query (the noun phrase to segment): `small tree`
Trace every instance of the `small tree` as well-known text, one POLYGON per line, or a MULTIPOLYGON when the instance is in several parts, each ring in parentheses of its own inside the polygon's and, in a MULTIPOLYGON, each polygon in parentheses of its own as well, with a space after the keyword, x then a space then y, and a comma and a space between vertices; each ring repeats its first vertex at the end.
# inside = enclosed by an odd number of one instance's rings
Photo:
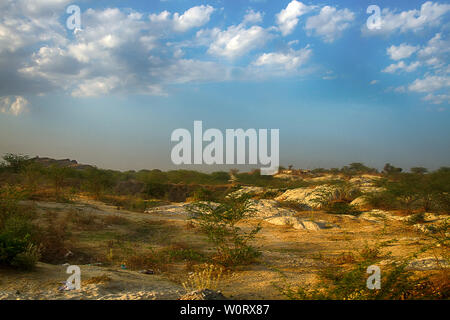
POLYGON ((418 174, 426 174, 428 171, 428 169, 423 167, 414 167, 410 169, 411 173, 418 174))
POLYGON ((47 169, 49 177, 50 177, 53 184, 55 193, 55 196, 58 200, 61 196, 61 191, 64 185, 64 183, 69 174, 70 169, 66 167, 62 167, 55 165, 53 165, 48 168, 47 169))
POLYGON ((6 162, 6 166, 11 169, 14 173, 18 173, 28 164, 30 160, 28 156, 26 155, 8 153, 3 156, 3 160, 6 162))
POLYGON ((259 224, 246 232, 237 226, 238 223, 248 218, 254 214, 254 210, 251 206, 249 195, 244 195, 240 197, 231 196, 218 205, 211 203, 204 203, 198 202, 191 205, 188 209, 191 217, 190 218, 200 229, 203 233, 207 235, 208 239, 215 247, 217 261, 225 265, 237 265, 250 263, 261 253, 248 244, 262 228, 259 224))
POLYGON ((402 168, 398 168, 393 166, 389 163, 385 164, 385 165, 383 169, 383 172, 387 174, 393 174, 402 172, 402 168))

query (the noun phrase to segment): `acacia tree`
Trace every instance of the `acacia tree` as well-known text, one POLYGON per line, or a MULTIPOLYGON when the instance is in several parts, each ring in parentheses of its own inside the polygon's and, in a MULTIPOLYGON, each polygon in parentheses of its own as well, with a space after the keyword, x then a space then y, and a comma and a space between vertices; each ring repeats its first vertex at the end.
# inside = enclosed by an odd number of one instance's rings
POLYGON ((29 162, 30 161, 29 156, 25 155, 8 153, 2 157, 3 159, 6 163, 6 167, 10 168, 14 173, 19 173, 29 162))
POLYGON ((225 265, 231 265, 246 264, 251 262, 259 255, 259 251, 252 247, 249 243, 262 228, 259 224, 248 231, 243 231, 237 224, 253 215, 255 211, 251 205, 250 198, 247 194, 240 197, 234 196, 230 196, 224 200, 219 205, 211 203, 197 202, 188 207, 188 211, 190 214, 190 218, 194 223, 194 225, 198 226, 203 233, 207 235, 209 241, 215 246, 216 252, 215 258, 221 263, 225 265))
POLYGON ((70 169, 66 167, 62 167, 57 165, 53 165, 48 168, 47 169, 48 176, 49 176, 52 182, 54 188, 55 196, 57 199, 61 198, 61 191, 64 185, 64 183, 69 174, 70 169))

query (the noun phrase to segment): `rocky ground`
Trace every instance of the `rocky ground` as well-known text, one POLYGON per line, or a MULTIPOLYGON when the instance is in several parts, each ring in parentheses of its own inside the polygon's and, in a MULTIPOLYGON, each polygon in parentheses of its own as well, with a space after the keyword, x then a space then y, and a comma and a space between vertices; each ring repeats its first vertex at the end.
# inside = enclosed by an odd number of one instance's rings
MULTIPOLYGON (((429 243, 429 238, 425 235, 427 225, 440 223, 449 217, 427 214, 424 222, 418 226, 406 223, 407 218, 396 213, 377 210, 369 210, 357 217, 349 215, 335 215, 321 212, 312 200, 320 189, 310 188, 303 188, 286 191, 273 199, 253 200, 253 206, 256 210, 255 216, 241 225, 245 229, 260 223, 263 227, 254 244, 263 252, 259 263, 237 269, 224 276, 219 285, 219 290, 229 299, 284 299, 275 285, 281 281, 297 284, 314 283, 317 279, 317 271, 328 263, 330 257, 335 257, 347 252, 363 248, 367 244, 391 240, 389 249, 392 253, 392 259, 401 259, 417 251, 425 244, 429 243), (303 202, 305 210, 301 211, 282 206, 281 202, 285 200, 303 202)), ((126 267, 97 264, 80 264, 82 284, 80 290, 59 290, 69 276, 66 272, 67 264, 55 265, 39 263, 35 271, 19 272, 8 269, 0 269, 0 299, 177 299, 186 293, 179 280, 185 276, 187 271, 181 267, 172 269, 169 273, 146 273, 128 270, 126 267)), ((196 246, 205 246, 203 238, 195 231, 188 228, 186 203, 178 203, 150 209, 143 213, 124 211, 108 205, 85 198, 79 198, 75 203, 67 204, 40 202, 34 203, 40 211, 55 210, 63 212, 76 209, 97 216, 119 215, 125 217, 134 223, 153 222, 164 222, 165 226, 179 230, 170 235, 170 242, 181 241, 186 244, 196 246)), ((447 262, 437 255, 432 255, 428 252, 419 256, 409 264, 411 270, 428 271, 448 267, 447 262)), ((363 188, 372 188, 369 182, 364 180, 356 182, 363 188)), ((252 188, 251 193, 263 192, 264 190, 252 188)), ((439 252, 439 247, 431 253, 439 252)))

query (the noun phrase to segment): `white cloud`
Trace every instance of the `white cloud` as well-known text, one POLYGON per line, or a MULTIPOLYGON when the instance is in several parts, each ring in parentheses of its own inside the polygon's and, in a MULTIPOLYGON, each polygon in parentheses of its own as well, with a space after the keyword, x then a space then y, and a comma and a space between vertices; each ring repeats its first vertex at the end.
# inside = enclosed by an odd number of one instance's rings
POLYGON ((398 71, 400 71, 411 72, 415 70, 420 66, 420 62, 417 61, 410 64, 405 64, 405 62, 403 61, 399 61, 398 63, 389 65, 389 66, 385 68, 382 72, 389 73, 394 73, 398 71))
POLYGON ((418 57, 424 60, 428 65, 438 67, 442 67, 448 60, 448 55, 450 52, 450 41, 446 39, 443 39, 441 33, 437 33, 433 38, 429 40, 426 46, 421 49, 418 53, 418 57))
POLYGON ((416 32, 426 28, 440 25, 443 16, 450 11, 450 4, 441 4, 428 1, 421 5, 420 10, 414 9, 412 10, 399 12, 393 11, 387 8, 383 9, 381 15, 381 28, 369 30, 365 24, 363 30, 364 33, 373 34, 391 34, 397 31, 402 33, 410 31, 416 32))
POLYGON ((378 81, 380 80, 372 80, 370 83, 370 85, 374 85, 380 82, 378 81))
POLYGON ((354 13, 347 9, 337 10, 336 8, 328 6, 323 7, 318 15, 307 18, 305 29, 310 32, 309 33, 318 35, 322 37, 325 42, 332 42, 341 36, 342 32, 349 27, 351 22, 355 19, 354 13))
POLYGON ((245 24, 254 24, 259 23, 263 21, 263 16, 264 14, 260 12, 256 12, 251 9, 252 10, 248 10, 246 14, 242 23, 245 24))
POLYGON ((279 52, 267 53, 261 54, 253 64, 257 66, 262 66, 281 67, 287 70, 292 70, 297 68, 306 63, 312 54, 312 50, 307 47, 304 48, 299 50, 295 50, 291 49, 285 53, 279 52))
POLYGON ((1 97, 0 100, 0 112, 2 113, 11 114, 15 116, 16 116, 26 111, 29 104, 28 100, 21 96, 9 96, 5 97, 1 97))
POLYGON ((450 95, 448 94, 440 94, 434 95, 430 93, 421 100, 429 102, 435 104, 450 103, 450 95))
POLYGON ((51 42, 59 44, 66 42, 65 35, 65 30, 58 20, 61 12, 64 12, 65 5, 69 4, 69 0, 46 0, 42 1, 22 0, 4 1, 0 4, 0 53, 7 51, 14 52, 22 48, 28 47, 40 42, 51 42))
POLYGON ((111 93, 112 90, 116 89, 119 85, 120 81, 118 77, 114 76, 110 77, 100 77, 83 81, 79 84, 77 88, 71 94, 76 97, 87 97, 103 95, 111 93))
POLYGON ((159 24, 164 27, 169 27, 176 31, 180 32, 184 32, 188 30, 196 27, 200 27, 209 22, 211 14, 214 12, 214 8, 209 5, 199 5, 186 10, 183 14, 175 13, 172 15, 169 11, 164 11, 158 14, 150 14, 149 18, 152 23, 159 24))
POLYGON ((283 36, 288 35, 293 32, 299 21, 299 17, 309 12, 315 8, 314 6, 310 6, 306 5, 298 1, 294 0, 289 3, 287 7, 279 12, 276 16, 276 22, 283 36))
POLYGON ((409 85, 408 89, 411 91, 418 92, 432 92, 445 88, 449 88, 450 86, 450 77, 446 76, 442 76, 430 75, 422 79, 416 79, 413 83, 409 85))
POLYGON ((259 26, 252 26, 247 28, 242 24, 229 26, 226 30, 221 30, 217 28, 207 31, 196 33, 199 38, 205 37, 209 38, 211 42, 208 49, 208 53, 218 56, 225 57, 229 59, 232 59, 243 55, 254 49, 262 47, 270 37, 270 34, 263 28, 259 26))
POLYGON ((407 43, 402 43, 402 44, 398 46, 392 45, 391 47, 387 48, 387 53, 393 61, 394 60, 401 60, 407 58, 408 58, 420 48, 417 46, 412 46, 405 44, 407 43))

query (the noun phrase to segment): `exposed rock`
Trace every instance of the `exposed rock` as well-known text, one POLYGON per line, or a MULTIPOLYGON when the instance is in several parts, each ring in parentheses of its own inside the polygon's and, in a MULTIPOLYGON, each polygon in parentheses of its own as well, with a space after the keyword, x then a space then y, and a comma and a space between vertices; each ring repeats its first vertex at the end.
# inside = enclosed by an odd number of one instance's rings
POLYGON ((358 218, 374 222, 381 222, 385 220, 392 220, 401 221, 405 220, 405 217, 397 216, 390 213, 386 211, 377 209, 375 209, 370 211, 362 213, 358 218))
POLYGON ((261 187, 253 186, 244 186, 244 187, 231 193, 230 195, 239 197, 245 194, 261 195, 265 193, 266 192, 278 192, 278 189, 269 189, 261 187))
POLYGON ((320 209, 322 205, 321 206, 320 200, 328 197, 330 201, 339 197, 339 192, 336 187, 328 185, 321 185, 314 188, 299 188, 288 190, 281 195, 275 198, 275 200, 280 201, 285 201, 296 202, 304 205, 306 209, 310 209, 314 208, 316 209, 320 209))
POLYGON ((199 290, 188 293, 182 296, 181 296, 179 300, 228 300, 220 291, 216 291, 208 289, 202 289, 204 290, 199 290))
POLYGON ((58 160, 46 157, 41 157, 37 156, 35 157, 30 160, 40 164, 45 167, 55 166, 58 167, 66 167, 75 169, 80 170, 84 170, 94 168, 94 167, 90 165, 80 164, 75 160, 65 159, 58 160))
POLYGON ((298 230, 311 230, 315 231, 331 227, 331 225, 325 222, 316 222, 291 216, 283 216, 281 217, 274 217, 265 219, 266 222, 276 225, 283 225, 292 227, 298 230))
POLYGON ((430 231, 426 225, 422 224, 414 224, 413 227, 415 229, 418 231, 425 233, 431 232, 430 231))
POLYGON ((418 259, 412 261, 408 264, 407 269, 414 270, 432 270, 444 268, 449 268, 450 266, 449 262, 443 259, 438 259, 434 257, 428 257, 424 258, 418 259))
POLYGON ((359 209, 364 209, 368 207, 369 205, 368 201, 366 196, 360 196, 356 198, 349 204, 353 206, 354 206, 359 209))
POLYGON ((266 190, 262 187, 252 186, 244 186, 242 188, 231 193, 230 195, 233 196, 239 197, 245 194, 261 194, 266 190))
POLYGON ((294 210, 286 208, 281 207, 277 201, 268 199, 262 199, 260 200, 252 200, 253 204, 252 203, 252 208, 256 210, 254 217, 259 218, 265 218, 277 216, 291 216, 296 213, 294 210))
POLYGON ((189 204, 185 203, 180 203, 178 204, 174 204, 161 206, 150 208, 146 210, 145 209, 145 213, 155 213, 174 214, 187 214, 186 207, 189 204))

